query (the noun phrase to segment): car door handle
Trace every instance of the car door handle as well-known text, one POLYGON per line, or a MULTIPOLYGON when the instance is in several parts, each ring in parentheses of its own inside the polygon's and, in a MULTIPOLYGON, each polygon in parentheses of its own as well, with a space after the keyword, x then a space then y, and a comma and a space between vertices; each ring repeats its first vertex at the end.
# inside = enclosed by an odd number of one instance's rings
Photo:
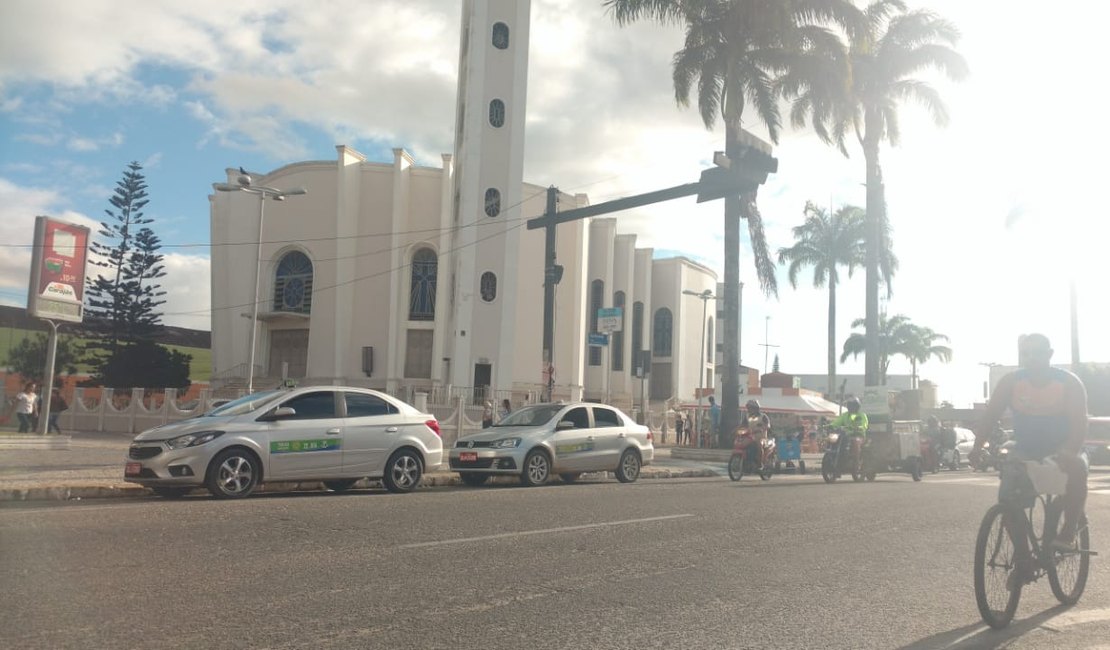
POLYGON ((626 433, 624 432, 620 432, 622 433, 618 434, 618 438, 626 438, 626 433))
POLYGON ((394 426, 386 428, 386 432, 393 433, 399 431, 399 427, 394 426))
POLYGON ((337 435, 341 433, 341 429, 339 428, 334 428, 326 431, 326 434, 331 435, 337 435))
POLYGON ((593 436, 588 436, 587 439, 587 441, 592 441, 594 440, 593 436))

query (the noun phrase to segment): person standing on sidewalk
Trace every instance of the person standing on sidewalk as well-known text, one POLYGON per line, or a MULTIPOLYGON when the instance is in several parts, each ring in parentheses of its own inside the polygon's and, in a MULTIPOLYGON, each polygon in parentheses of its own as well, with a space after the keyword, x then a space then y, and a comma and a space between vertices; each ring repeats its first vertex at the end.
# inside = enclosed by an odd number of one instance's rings
POLYGON ((680 411, 676 413, 675 423, 676 443, 677 447, 682 445, 684 437, 685 423, 684 414, 680 411))
POLYGON ((33 432, 34 415, 37 407, 38 398, 35 392, 36 387, 34 382, 27 382, 24 386, 22 392, 16 395, 16 412, 19 422, 19 433, 24 433, 33 432))

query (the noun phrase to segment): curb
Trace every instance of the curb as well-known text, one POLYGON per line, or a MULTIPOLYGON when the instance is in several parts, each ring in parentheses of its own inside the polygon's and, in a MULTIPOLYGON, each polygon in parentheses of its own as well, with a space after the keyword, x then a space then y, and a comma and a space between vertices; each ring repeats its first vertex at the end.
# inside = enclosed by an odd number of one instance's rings
MULTIPOLYGON (((0 489, 0 502, 21 501, 59 501, 110 498, 134 498, 152 496, 153 490, 136 485, 126 484, 122 485, 94 485, 50 486, 0 489)), ((683 478, 720 478, 716 471, 691 469, 687 470, 644 470, 639 477, 644 480, 657 480, 683 478)), ((317 491, 328 491, 319 480, 300 482, 283 482, 265 483, 257 488, 256 493, 271 493, 317 491)), ((438 472, 422 477, 420 488, 462 486, 461 478, 455 473, 438 472)), ((361 479, 352 489, 380 488, 380 480, 361 479)), ((196 488, 193 494, 205 493, 204 488, 196 488)), ((600 473, 590 473, 586 475, 601 478, 600 473)), ((612 477, 611 473, 607 472, 605 477, 612 477)))

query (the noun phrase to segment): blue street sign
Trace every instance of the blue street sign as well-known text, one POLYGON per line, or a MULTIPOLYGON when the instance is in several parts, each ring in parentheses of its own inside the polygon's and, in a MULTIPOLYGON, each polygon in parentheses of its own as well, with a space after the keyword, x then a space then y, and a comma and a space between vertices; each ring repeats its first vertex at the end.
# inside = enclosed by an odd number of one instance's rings
POLYGON ((588 333, 588 346, 606 347, 608 343, 608 336, 603 333, 588 333))

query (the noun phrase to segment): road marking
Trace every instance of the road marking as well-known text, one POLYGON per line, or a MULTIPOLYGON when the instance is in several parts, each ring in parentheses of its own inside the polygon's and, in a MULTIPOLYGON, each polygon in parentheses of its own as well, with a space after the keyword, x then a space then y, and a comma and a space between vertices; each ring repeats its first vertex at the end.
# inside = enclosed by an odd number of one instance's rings
POLYGON ((423 548, 438 546, 518 537, 541 534, 565 532, 623 525, 671 520, 695 516, 691 514, 673 515, 626 520, 536 530, 515 532, 483 536, 436 541, 415 543, 401 546, 402 549, 423 548))

